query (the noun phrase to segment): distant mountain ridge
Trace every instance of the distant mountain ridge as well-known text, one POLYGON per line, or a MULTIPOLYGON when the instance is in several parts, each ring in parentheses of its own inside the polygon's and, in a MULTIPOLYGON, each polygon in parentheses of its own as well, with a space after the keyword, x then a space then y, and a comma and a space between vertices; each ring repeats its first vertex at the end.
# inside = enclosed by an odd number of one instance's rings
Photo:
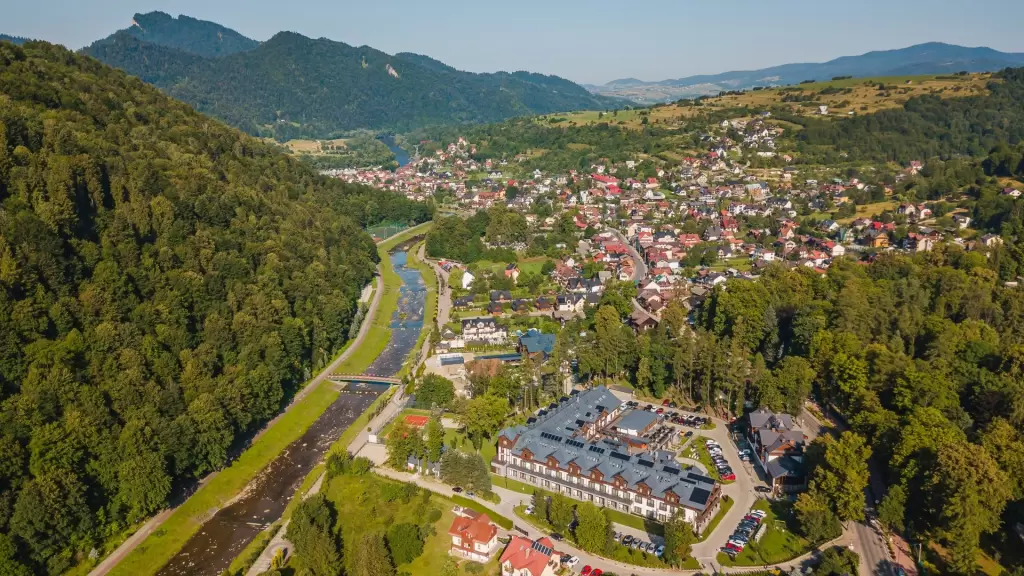
POLYGON ((83 52, 155 85, 171 95, 252 134, 272 136, 280 140, 303 137, 326 138, 353 129, 407 130, 433 124, 498 121, 516 116, 619 106, 623 102, 591 93, 583 87, 562 78, 526 72, 469 73, 461 71, 427 56, 410 53, 390 55, 367 46, 356 47, 323 38, 314 40, 293 32, 281 32, 261 44, 221 25, 180 16, 177 20, 161 12, 135 16, 134 25, 88 46, 83 52))
POLYGON ((985 72, 1024 64, 1024 53, 1006 53, 985 47, 971 48, 937 42, 932 42, 895 50, 875 51, 856 56, 846 56, 822 63, 795 63, 748 71, 736 71, 710 75, 700 75, 654 82, 635 81, 631 79, 613 81, 599 87, 591 87, 592 91, 599 94, 637 99, 645 93, 663 95, 660 101, 732 90, 741 90, 761 86, 778 86, 796 84, 806 80, 824 81, 839 76, 866 77, 956 73, 960 71, 985 72))
POLYGON ((94 44, 110 41, 119 33, 129 35, 143 41, 208 58, 216 58, 254 49, 261 43, 224 26, 212 22, 200 20, 183 15, 176 18, 164 12, 156 11, 144 14, 134 14, 130 27, 94 44))

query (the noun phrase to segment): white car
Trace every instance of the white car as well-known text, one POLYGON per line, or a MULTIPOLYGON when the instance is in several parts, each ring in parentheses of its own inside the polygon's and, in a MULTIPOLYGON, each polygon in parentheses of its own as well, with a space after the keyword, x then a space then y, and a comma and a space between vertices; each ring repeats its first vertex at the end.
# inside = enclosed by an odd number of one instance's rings
POLYGON ((762 510, 751 510, 748 514, 752 516, 755 516, 762 519, 766 516, 766 512, 762 510))
POLYGON ((534 511, 534 507, 531 505, 532 506, 527 506, 526 510, 525 508, 525 513, 528 515, 533 515, 534 511))
POLYGON ((563 562, 564 565, 569 567, 571 568, 575 566, 579 563, 579 558, 575 556, 572 556, 563 562))

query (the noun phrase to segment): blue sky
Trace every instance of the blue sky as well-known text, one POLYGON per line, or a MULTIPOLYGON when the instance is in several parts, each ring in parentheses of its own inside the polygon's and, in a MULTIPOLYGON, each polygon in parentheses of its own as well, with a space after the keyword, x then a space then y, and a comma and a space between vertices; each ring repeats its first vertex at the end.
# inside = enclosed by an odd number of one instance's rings
POLYGON ((625 77, 655 80, 796 62, 814 62, 873 50, 897 48, 928 41, 940 41, 971 46, 988 46, 1002 51, 1024 52, 1020 23, 1024 20, 1024 0, 733 0, 729 2, 698 0, 525 0, 498 2, 490 0, 180 0, 176 1, 124 0, 0 0, 0 32, 43 39, 76 49, 129 24, 133 13, 159 10, 217 22, 258 40, 266 40, 281 29, 376 48, 390 53, 410 51, 429 55, 460 69, 478 72, 522 69, 562 76, 578 82, 601 83, 625 77))

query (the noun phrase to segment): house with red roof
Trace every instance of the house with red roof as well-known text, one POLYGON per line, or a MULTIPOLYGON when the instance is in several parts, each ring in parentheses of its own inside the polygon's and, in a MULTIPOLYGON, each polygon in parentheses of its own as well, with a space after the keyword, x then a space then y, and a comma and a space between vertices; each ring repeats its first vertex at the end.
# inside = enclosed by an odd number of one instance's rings
POLYGON ((559 561, 550 539, 543 537, 535 541, 520 536, 514 535, 500 558, 501 576, 555 576, 555 569, 559 561))
POLYGON ((449 533, 452 542, 449 553, 454 556, 482 563, 487 563, 498 549, 497 534, 497 528, 491 521, 488 515, 477 512, 473 510, 463 508, 453 520, 449 533))

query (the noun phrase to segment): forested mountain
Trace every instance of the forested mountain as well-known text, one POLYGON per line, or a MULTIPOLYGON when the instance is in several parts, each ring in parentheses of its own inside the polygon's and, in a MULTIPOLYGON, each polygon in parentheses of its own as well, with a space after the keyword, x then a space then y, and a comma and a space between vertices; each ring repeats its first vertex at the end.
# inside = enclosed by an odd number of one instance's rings
POLYGON ((595 93, 625 97, 630 94, 642 94, 643 89, 666 95, 661 101, 673 100, 680 97, 715 93, 722 91, 749 89, 758 86, 779 86, 796 84, 808 80, 825 81, 838 76, 869 77, 938 74, 952 74, 960 71, 985 72, 1024 64, 1024 53, 1006 53, 983 47, 965 47, 937 42, 932 42, 895 50, 875 51, 855 56, 846 56, 822 63, 795 63, 748 71, 734 71, 718 74, 700 75, 654 82, 644 82, 631 78, 610 82, 603 86, 591 87, 595 93))
POLYGON ((0 44, 0 276, 0 549, 0 574, 60 574, 98 543, 165 505, 174 488, 224 465, 230 448, 279 411, 284 401, 341 347, 353 318, 360 289, 372 278, 377 257, 373 241, 359 226, 383 220, 419 221, 430 217, 427 208, 393 195, 322 178, 295 159, 196 112, 137 79, 57 46, 32 41, 22 47, 0 44))
POLYGON ((253 49, 259 45, 258 41, 248 38, 233 30, 212 22, 195 19, 184 15, 175 18, 163 12, 156 11, 144 14, 135 14, 130 27, 94 44, 100 44, 114 41, 116 35, 125 34, 156 45, 171 48, 199 56, 213 58, 253 49))
POLYGON ((356 47, 325 39, 313 39, 284 31, 251 50, 217 58, 197 58, 195 53, 147 41, 128 30, 87 47, 85 53, 157 85, 171 95, 248 132, 285 140, 296 137, 329 137, 357 128, 404 130, 432 124, 498 121, 509 117, 568 110, 615 107, 618 101, 590 94, 586 89, 564 79, 525 72, 480 74, 459 71, 427 57, 413 54, 389 55, 369 47, 356 47))
POLYGON ((18 45, 24 44, 24 43, 29 41, 29 39, 22 37, 12 36, 5 34, 0 33, 0 41, 6 41, 18 45))

